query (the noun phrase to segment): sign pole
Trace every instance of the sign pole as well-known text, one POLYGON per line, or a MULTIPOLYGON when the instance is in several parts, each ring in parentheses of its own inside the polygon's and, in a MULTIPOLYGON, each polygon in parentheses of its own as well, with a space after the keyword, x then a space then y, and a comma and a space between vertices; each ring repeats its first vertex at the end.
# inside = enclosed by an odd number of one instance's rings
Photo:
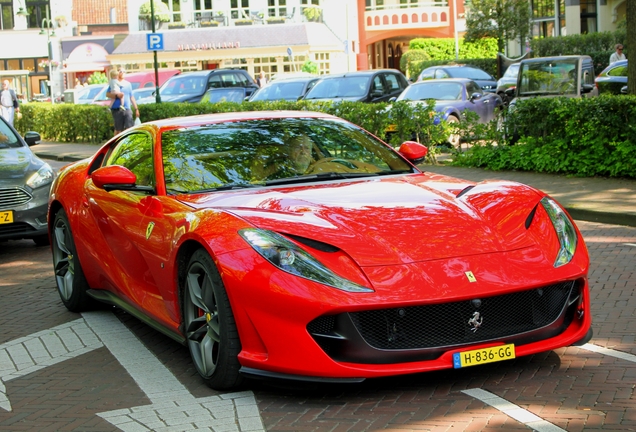
MULTIPOLYGON (((155 77, 155 83, 156 89, 155 91, 156 103, 161 103, 161 100, 159 90, 159 78, 158 69, 157 50, 153 50, 154 65, 155 77)), ((150 0, 151 14, 151 23, 152 33, 155 34, 155 21, 154 4, 154 0, 150 0)))

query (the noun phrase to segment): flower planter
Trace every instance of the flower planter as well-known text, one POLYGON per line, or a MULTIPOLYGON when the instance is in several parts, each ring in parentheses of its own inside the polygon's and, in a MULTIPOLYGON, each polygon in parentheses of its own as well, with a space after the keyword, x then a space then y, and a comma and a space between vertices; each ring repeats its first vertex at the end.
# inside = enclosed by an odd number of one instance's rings
POLYGON ((249 20, 250 21, 240 20, 236 20, 234 23, 235 26, 244 26, 253 25, 253 21, 249 20))
POLYGON ((281 24, 285 23, 285 18, 276 18, 274 19, 268 19, 266 20, 267 24, 281 24))
POLYGON ((200 26, 203 27, 218 27, 219 25, 219 23, 215 21, 211 22, 201 22, 200 26))

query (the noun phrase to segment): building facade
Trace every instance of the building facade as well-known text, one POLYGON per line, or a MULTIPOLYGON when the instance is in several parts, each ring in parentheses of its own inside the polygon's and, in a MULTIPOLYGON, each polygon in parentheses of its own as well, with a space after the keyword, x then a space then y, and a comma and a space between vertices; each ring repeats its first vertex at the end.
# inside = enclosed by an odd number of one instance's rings
MULTIPOLYGON (((400 59, 412 38, 453 38, 465 31, 465 0, 163 0, 156 0, 155 32, 163 35, 164 47, 156 53, 161 67, 179 69, 183 71, 223 67, 241 67, 255 76, 262 70, 268 75, 296 71, 308 60, 316 64, 320 73, 383 68, 399 68, 400 59)), ((0 0, 0 76, 10 80, 23 99, 41 99, 52 94, 59 95, 97 70, 105 72, 113 65, 135 71, 153 68, 154 53, 147 45, 146 36, 152 27, 145 0, 0 0)), ((626 0, 531 0, 533 22, 532 37, 546 37, 615 30, 617 23, 625 18, 626 0)), ((512 44, 509 55, 522 54, 524 47, 512 44)))

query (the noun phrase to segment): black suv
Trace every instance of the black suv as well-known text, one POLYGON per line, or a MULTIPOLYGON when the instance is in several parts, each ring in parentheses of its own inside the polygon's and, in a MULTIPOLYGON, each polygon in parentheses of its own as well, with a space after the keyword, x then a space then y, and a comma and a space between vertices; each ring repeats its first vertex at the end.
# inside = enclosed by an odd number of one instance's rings
POLYGON ((162 102, 183 102, 196 103, 201 101, 204 95, 209 89, 233 87, 246 88, 246 96, 250 96, 253 92, 259 88, 253 78, 244 69, 214 69, 208 70, 184 73, 172 77, 161 86, 159 90, 162 102))
POLYGON ((363 102, 382 102, 398 96, 408 85, 407 79, 400 71, 392 69, 381 69, 379 70, 357 71, 344 73, 325 75, 306 93, 303 99, 308 100, 354 101, 363 102))

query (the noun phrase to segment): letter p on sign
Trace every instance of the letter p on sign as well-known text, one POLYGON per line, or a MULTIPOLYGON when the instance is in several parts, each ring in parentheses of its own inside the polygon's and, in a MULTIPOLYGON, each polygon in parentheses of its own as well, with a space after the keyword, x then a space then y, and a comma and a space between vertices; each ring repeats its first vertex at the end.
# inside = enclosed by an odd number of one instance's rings
POLYGON ((163 34, 161 33, 148 33, 147 36, 147 49, 150 51, 157 51, 164 50, 163 38, 163 34))

